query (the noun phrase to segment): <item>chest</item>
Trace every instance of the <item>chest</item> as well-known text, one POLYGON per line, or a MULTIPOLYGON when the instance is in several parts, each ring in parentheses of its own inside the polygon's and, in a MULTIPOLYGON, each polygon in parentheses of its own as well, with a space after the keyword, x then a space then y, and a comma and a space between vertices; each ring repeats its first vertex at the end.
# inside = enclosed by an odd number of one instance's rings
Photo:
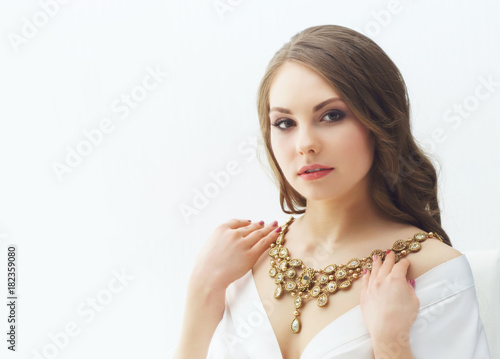
POLYGON ((270 268, 269 257, 264 254, 253 268, 253 274, 257 290, 265 309, 282 353, 283 359, 298 359, 311 341, 321 330, 348 311, 359 305, 361 290, 361 280, 355 281, 348 290, 341 290, 329 295, 327 304, 322 307, 318 306, 315 298, 308 298, 299 310, 299 319, 301 323, 300 333, 293 334, 290 327, 294 316, 294 299, 289 292, 284 291, 280 298, 275 298, 274 293, 276 285, 268 273, 270 268))

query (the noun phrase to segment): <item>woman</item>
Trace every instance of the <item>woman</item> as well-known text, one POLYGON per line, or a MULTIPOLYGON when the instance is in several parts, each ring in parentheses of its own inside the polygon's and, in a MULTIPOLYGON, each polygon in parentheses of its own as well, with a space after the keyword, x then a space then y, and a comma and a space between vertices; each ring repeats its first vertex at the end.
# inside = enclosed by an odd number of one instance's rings
POLYGON ((199 255, 190 279, 181 338, 174 358, 236 358, 282 358, 286 359, 349 358, 489 358, 488 346, 479 313, 471 271, 465 256, 454 248, 441 225, 435 168, 415 142, 410 131, 408 94, 401 73, 380 47, 363 35, 342 26, 327 25, 311 27, 297 34, 277 52, 269 64, 258 91, 258 108, 261 131, 271 169, 279 183, 281 207, 286 214, 294 214, 279 228, 277 221, 268 224, 232 219, 218 226, 199 255))

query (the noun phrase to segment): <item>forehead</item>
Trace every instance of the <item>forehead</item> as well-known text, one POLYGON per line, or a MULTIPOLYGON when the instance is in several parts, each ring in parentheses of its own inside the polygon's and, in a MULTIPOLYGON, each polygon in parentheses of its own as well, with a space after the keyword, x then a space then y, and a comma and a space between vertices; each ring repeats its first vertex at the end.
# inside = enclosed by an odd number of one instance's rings
POLYGON ((270 106, 280 106, 287 107, 293 104, 309 103, 311 101, 316 103, 326 98, 335 96, 339 97, 339 93, 335 89, 322 75, 307 65, 294 61, 287 61, 278 68, 271 82, 269 96, 269 100, 270 106))

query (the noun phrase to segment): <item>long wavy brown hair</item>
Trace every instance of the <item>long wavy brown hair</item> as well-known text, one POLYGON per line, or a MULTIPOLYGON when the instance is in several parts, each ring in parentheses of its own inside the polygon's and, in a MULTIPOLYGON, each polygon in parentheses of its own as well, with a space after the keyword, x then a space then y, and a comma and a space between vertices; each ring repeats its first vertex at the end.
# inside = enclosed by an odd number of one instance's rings
POLYGON ((313 69, 323 76, 340 95, 359 120, 372 131, 375 139, 374 161, 369 173, 371 177, 371 192, 377 206, 395 220, 411 224, 429 232, 433 232, 441 236, 445 243, 452 246, 450 239, 442 227, 437 190, 437 173, 427 154, 418 146, 411 132, 410 123, 410 105, 406 85, 400 71, 389 57, 377 44, 367 37, 351 29, 336 25, 324 25, 310 27, 296 34, 276 52, 267 67, 258 89, 257 100, 258 113, 263 144, 272 174, 280 188, 280 204, 283 211, 288 214, 301 214, 305 212, 306 199, 289 184, 278 165, 270 144, 269 94, 271 83, 278 68, 287 61, 297 61, 313 69))

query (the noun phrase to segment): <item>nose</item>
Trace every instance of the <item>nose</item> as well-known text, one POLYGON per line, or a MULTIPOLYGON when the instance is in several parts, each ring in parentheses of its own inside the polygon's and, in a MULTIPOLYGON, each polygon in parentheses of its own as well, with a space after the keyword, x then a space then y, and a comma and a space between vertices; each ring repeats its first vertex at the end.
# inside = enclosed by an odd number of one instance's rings
POLYGON ((317 153, 319 151, 320 147, 318 135, 314 131, 314 129, 302 127, 298 132, 299 132, 297 140, 297 151, 300 155, 317 153))

